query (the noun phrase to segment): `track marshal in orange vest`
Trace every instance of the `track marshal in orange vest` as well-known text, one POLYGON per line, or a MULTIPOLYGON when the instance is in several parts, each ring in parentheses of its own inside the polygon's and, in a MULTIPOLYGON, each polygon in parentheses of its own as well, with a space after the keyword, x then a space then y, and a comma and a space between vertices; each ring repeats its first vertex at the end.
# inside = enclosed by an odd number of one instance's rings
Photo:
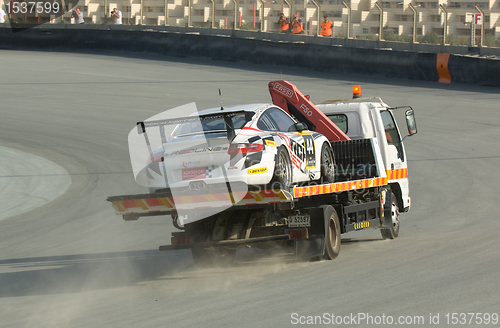
POLYGON ((325 36, 332 36, 333 28, 333 23, 330 21, 329 21, 327 16, 324 16, 324 20, 325 21, 321 22, 321 28, 320 35, 325 36))

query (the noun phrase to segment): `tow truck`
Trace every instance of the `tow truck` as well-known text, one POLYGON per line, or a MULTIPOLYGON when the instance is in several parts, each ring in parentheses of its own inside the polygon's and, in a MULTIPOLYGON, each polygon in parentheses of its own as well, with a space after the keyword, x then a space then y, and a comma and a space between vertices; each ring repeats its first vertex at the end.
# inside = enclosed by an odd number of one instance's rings
POLYGON ((296 259, 323 258, 330 261, 340 254, 341 234, 367 229, 380 229, 383 239, 393 239, 398 237, 400 228, 399 213, 410 211, 411 203, 409 193, 407 158, 401 134, 393 114, 396 110, 404 110, 409 137, 417 133, 414 111, 410 106, 391 107, 379 98, 362 98, 360 86, 353 86, 353 100, 331 100, 314 104, 307 95, 302 94, 291 82, 281 80, 269 82, 268 87, 273 103, 307 126, 309 130, 318 132, 326 136, 331 143, 336 163, 335 183, 309 183, 288 188, 272 189, 252 186, 246 190, 228 190, 224 192, 197 191, 192 194, 179 196, 167 190, 158 193, 115 196, 108 197, 117 214, 127 221, 152 216, 171 216, 174 226, 181 231, 172 233, 170 245, 159 246, 159 251, 190 249, 195 263, 206 266, 233 261, 236 249, 254 247, 266 249, 276 246, 290 247, 296 259), (180 212, 184 216, 192 216, 186 225, 179 224, 180 212), (213 209, 210 216, 197 218, 198 212, 213 209))

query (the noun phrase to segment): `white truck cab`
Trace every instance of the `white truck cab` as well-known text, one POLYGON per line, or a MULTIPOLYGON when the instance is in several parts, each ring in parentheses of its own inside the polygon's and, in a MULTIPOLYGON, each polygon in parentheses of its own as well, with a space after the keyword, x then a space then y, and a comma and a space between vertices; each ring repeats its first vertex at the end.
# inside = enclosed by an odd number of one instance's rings
POLYGON ((376 138, 381 151, 382 157, 391 189, 398 201, 399 208, 403 211, 409 211, 411 204, 409 193, 409 188, 407 170, 407 159, 401 134, 393 114, 393 110, 406 110, 406 119, 408 130, 408 135, 414 135, 417 131, 412 107, 406 107, 392 108, 379 98, 359 98, 350 100, 330 101, 315 104, 320 111, 321 111, 352 139, 357 139, 376 138))

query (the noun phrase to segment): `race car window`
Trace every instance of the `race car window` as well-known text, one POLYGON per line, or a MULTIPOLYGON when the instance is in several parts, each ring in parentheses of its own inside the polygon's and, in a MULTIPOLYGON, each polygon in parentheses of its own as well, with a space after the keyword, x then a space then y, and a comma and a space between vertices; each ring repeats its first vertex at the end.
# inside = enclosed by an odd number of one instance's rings
POLYGON ((272 120, 267 114, 268 111, 266 111, 261 117, 258 122, 257 125, 257 126, 260 130, 267 131, 278 131, 273 121, 272 120))
POLYGON ((265 114, 268 114, 276 124, 279 132, 288 132, 291 127, 295 125, 295 121, 292 119, 285 113, 281 110, 277 108, 271 108, 267 110, 265 114))
MULTIPOLYGON (((184 136, 197 134, 201 133, 205 133, 226 132, 226 124, 222 118, 217 118, 215 119, 181 124, 176 130, 173 135, 176 136, 184 136)), ((240 116, 232 117, 233 124, 235 129, 242 129, 246 123, 245 117, 240 116)))

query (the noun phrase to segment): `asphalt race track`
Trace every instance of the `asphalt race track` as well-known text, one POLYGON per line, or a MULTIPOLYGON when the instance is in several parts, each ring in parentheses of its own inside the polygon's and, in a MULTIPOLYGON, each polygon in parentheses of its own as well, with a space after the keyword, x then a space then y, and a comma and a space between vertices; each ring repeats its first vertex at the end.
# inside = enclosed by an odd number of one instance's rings
MULTIPOLYGON (((495 88, 334 75, 293 69, 185 59, 91 54, 6 51, 1 49, 2 69, 0 76, 0 145, 50 160, 68 171, 72 183, 65 193, 47 204, 0 221, 0 327, 291 327, 302 316, 349 316, 361 313, 374 317, 392 316, 396 322, 401 315, 407 323, 420 315, 425 320, 420 326, 430 326, 430 316, 439 316, 439 326, 446 326, 446 313, 500 313, 500 222, 498 213, 500 176, 500 89, 495 88), (294 262, 281 255, 273 257, 271 252, 240 252, 238 264, 229 268, 200 269, 195 267, 188 251, 158 252, 158 245, 170 244, 170 233, 175 230, 168 217, 146 218, 131 222, 122 221, 106 200, 107 196, 145 192, 144 188, 135 184, 128 155, 127 135, 137 122, 170 108, 194 102, 201 108, 252 102, 270 102, 267 83, 279 79, 289 80, 314 101, 351 97, 352 84, 361 84, 364 96, 379 96, 393 106, 412 105, 415 111, 419 134, 405 140, 408 157, 412 211, 402 215, 400 236, 394 240, 383 240, 376 229, 343 235, 340 255, 335 261, 294 262)), ((340 327, 388 326, 359 320, 340 327)), ((495 325, 475 324, 469 326, 486 327, 495 325)))

